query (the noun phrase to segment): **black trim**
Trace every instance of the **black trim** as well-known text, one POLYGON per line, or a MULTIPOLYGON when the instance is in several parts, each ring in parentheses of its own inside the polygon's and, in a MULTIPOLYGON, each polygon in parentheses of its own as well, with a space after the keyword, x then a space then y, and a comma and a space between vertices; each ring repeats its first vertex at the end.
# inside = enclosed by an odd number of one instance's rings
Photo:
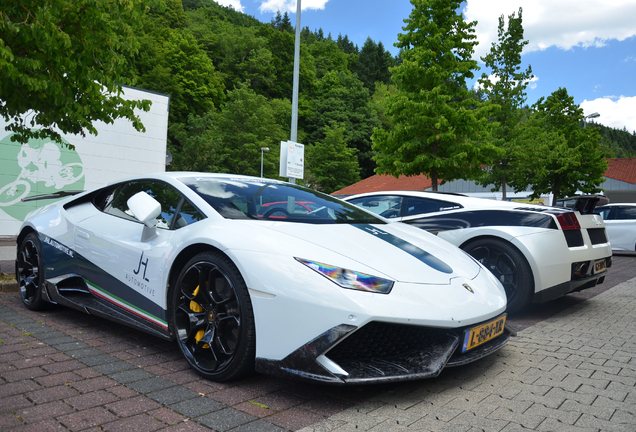
POLYGON ((591 229, 587 229, 588 234, 593 245, 607 243, 608 241, 605 228, 593 228, 591 229))
POLYGON ((447 230, 452 230, 465 228, 499 226, 514 226, 533 227, 551 229, 558 229, 555 221, 552 215, 543 213, 509 210, 472 210, 470 211, 461 211, 431 216, 427 216, 410 219, 404 218, 403 222, 425 230, 437 232, 447 230))
POLYGON ((566 240, 566 242, 569 248, 574 247, 579 247, 584 246, 584 242, 581 230, 576 229, 574 230, 562 230, 566 240))

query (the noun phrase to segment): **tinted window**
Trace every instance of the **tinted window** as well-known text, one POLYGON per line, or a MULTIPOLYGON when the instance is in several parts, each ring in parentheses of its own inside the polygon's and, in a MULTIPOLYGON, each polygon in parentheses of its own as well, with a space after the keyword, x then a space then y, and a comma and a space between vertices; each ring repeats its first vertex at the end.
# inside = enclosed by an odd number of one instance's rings
POLYGON ((240 177, 229 177, 225 178, 200 176, 179 179, 200 196, 222 216, 228 219, 241 219, 270 220, 319 224, 346 223, 384 223, 383 221, 353 205, 316 191, 293 184, 264 179, 240 177), (296 212, 296 203, 311 203, 309 213, 305 207, 300 214, 296 212), (263 207, 275 206, 277 212, 269 213, 263 207))
POLYGON ((618 220, 623 220, 636 219, 636 207, 619 207, 617 210, 616 217, 614 217, 618 220))
POLYGON ((613 216, 612 214, 612 208, 610 207, 600 207, 595 209, 595 213, 599 214, 601 216, 603 220, 608 220, 612 219, 615 214, 615 211, 613 216))
POLYGON ((402 197, 398 196, 370 196, 354 199, 349 201, 357 206, 386 218, 400 217, 401 213, 402 197))
POLYGON ((428 213, 462 208, 462 206, 456 203, 416 197, 405 197, 405 200, 403 208, 403 216, 408 216, 428 213))
POLYGON ((174 222, 171 228, 174 229, 178 229, 204 219, 205 218, 189 201, 184 199, 184 201, 174 222))
POLYGON ((103 211, 109 214, 119 217, 135 221, 137 220, 128 207, 127 200, 137 193, 142 191, 147 193, 160 203, 162 212, 157 218, 157 228, 168 229, 182 197, 180 193, 169 185, 163 182, 147 180, 141 180, 124 183, 110 190, 102 199, 103 211))

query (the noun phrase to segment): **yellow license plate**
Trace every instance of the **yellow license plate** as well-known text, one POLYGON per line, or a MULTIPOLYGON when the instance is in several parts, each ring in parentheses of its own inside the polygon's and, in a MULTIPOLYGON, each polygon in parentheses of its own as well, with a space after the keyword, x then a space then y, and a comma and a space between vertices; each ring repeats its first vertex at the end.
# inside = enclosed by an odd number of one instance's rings
POLYGON ((595 274, 597 274, 606 270, 606 261, 604 258, 603 260, 599 260, 595 262, 594 266, 595 272, 595 274))
POLYGON ((479 325, 465 331, 464 336, 464 340, 462 348, 462 352, 465 352, 486 342, 493 339, 503 333, 506 319, 506 313, 487 323, 479 325))

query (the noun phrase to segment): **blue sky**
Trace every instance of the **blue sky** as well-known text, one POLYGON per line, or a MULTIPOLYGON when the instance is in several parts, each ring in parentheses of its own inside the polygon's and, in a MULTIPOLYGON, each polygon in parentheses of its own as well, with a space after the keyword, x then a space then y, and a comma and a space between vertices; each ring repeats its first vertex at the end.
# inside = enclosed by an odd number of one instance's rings
MULTIPOLYGON (((489 73, 480 60, 489 50, 492 42, 496 41, 499 15, 508 16, 522 7, 525 39, 529 41, 522 58, 524 68, 531 65, 535 77, 528 87, 528 105, 534 104, 540 97, 548 96, 560 87, 565 87, 576 103, 581 105, 586 115, 596 112, 601 114, 597 121, 607 126, 636 132, 636 0, 468 0, 461 5, 466 20, 477 21, 476 32, 479 42, 474 55, 481 68, 476 74, 489 73)), ((361 48, 368 36, 396 54, 397 50, 393 45, 412 9, 410 0, 302 0, 301 26, 314 30, 321 28, 336 38, 340 32, 361 48)), ((296 0, 216 0, 222 4, 229 5, 264 22, 270 22, 277 10, 290 12, 291 24, 296 24, 296 0)))

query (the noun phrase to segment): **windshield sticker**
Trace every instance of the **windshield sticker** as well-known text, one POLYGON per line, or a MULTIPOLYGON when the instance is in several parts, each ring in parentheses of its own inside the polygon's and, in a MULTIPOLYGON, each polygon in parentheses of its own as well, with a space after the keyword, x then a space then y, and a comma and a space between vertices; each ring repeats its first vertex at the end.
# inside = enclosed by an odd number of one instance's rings
POLYGON ((449 274, 453 272, 452 268, 438 258, 408 242, 383 230, 367 224, 354 224, 352 225, 372 235, 397 247, 427 265, 440 272, 449 274))

